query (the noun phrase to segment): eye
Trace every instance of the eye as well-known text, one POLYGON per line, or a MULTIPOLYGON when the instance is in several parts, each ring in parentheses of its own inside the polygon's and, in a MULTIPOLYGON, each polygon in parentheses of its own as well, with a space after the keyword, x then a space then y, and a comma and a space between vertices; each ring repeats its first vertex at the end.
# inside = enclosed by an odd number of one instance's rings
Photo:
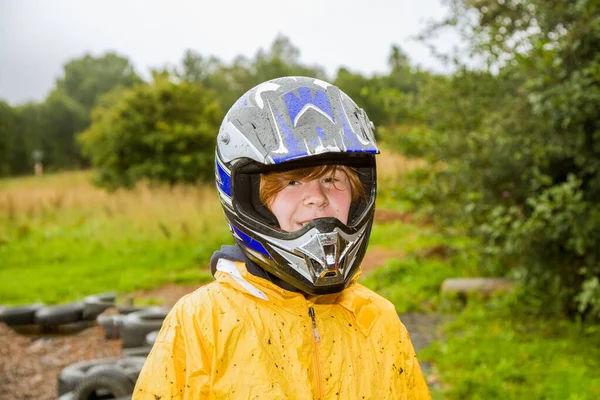
POLYGON ((324 183, 332 183, 341 181, 336 177, 334 176, 328 176, 330 177, 324 177, 323 180, 324 183))
POLYGON ((290 186, 295 186, 299 184, 299 182, 298 181, 290 180, 287 185, 290 186))

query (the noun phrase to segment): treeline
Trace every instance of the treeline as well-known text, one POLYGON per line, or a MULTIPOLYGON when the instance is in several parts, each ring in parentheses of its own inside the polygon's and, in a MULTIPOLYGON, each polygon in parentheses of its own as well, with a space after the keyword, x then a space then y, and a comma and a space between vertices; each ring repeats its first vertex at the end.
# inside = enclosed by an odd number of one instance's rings
MULTIPOLYGON (((153 71, 151 82, 144 82, 126 57, 111 53, 96 57, 89 55, 65 63, 62 76, 57 80, 52 90, 43 102, 26 104, 12 107, 5 102, 0 102, 0 176, 13 176, 33 173, 33 166, 36 159, 41 159, 46 169, 51 171, 88 167, 93 156, 78 144, 77 135, 89 128, 94 119, 93 112, 102 113, 102 109, 117 102, 119 97, 127 97, 127 89, 138 91, 148 91, 147 95, 152 97, 152 91, 161 85, 165 91, 165 80, 183 90, 197 90, 203 98, 210 98, 217 103, 219 114, 215 118, 222 117, 235 100, 251 87, 266 80, 287 75, 312 76, 337 83, 362 105, 376 123, 387 124, 402 120, 407 105, 404 97, 416 92, 418 76, 425 73, 410 67, 408 57, 397 47, 393 47, 389 57, 391 72, 384 76, 365 77, 341 68, 334 79, 327 76, 322 67, 304 65, 299 61, 300 51, 285 37, 281 36, 276 38, 268 50, 259 50, 252 59, 240 55, 231 64, 214 57, 207 57, 193 50, 188 50, 178 66, 153 71)), ((156 107, 169 106, 164 99, 156 99, 156 107)), ((182 151, 193 152, 193 147, 185 147, 182 151)), ((199 115, 204 111, 196 109, 199 115)), ((169 96, 163 91, 163 96, 169 96)))
POLYGON ((414 68, 399 47, 391 48, 388 73, 368 77, 342 68, 331 78, 319 67, 300 64, 298 50, 285 37, 278 37, 267 51, 259 51, 253 58, 239 57, 230 64, 189 50, 177 67, 154 72, 152 82, 142 82, 127 59, 111 54, 98 58, 87 56, 67 63, 63 76, 44 103, 11 107, 4 103, 0 108, 0 175, 28 174, 32 169, 32 150, 43 149, 45 165, 55 169, 85 166, 91 162, 98 173, 98 183, 111 188, 130 186, 140 179, 176 182, 211 178, 214 141, 220 120, 231 104, 249 88, 268 79, 286 75, 309 75, 334 82, 364 108, 377 127, 379 138, 407 155, 425 158, 435 167, 416 172, 414 187, 403 189, 420 208, 429 208, 448 230, 466 231, 479 239, 482 274, 512 275, 528 285, 521 303, 533 312, 600 318, 600 87, 600 3, 594 0, 567 2, 540 0, 449 0, 452 12, 448 20, 430 28, 424 36, 436 34, 449 27, 460 29, 470 52, 486 62, 488 68, 474 69, 459 65, 452 75, 437 75, 414 68))
POLYGON ((75 141, 75 135, 89 126, 91 111, 103 94, 110 91, 133 86, 141 81, 128 60, 115 54, 110 53, 96 59, 90 55, 68 62, 64 67, 63 76, 56 81, 53 89, 42 103, 29 103, 15 107, 0 101, 0 176, 20 175, 33 173, 34 158, 40 159, 53 170, 77 168, 90 165, 83 156, 75 141))

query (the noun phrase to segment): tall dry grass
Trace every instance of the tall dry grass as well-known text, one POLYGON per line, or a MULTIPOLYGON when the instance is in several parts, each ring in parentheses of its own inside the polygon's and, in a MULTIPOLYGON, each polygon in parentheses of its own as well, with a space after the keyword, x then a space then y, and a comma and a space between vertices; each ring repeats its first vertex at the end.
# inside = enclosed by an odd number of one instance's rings
MULTIPOLYGON (((152 186, 142 183, 132 190, 121 190, 111 193, 93 186, 90 172, 69 172, 38 177, 29 177, 0 180, 0 221, 13 224, 56 222, 74 216, 87 219, 104 219, 122 223, 136 228, 157 230, 167 236, 176 230, 184 234, 202 233, 214 223, 224 223, 216 191, 213 185, 200 185, 152 186)), ((378 167, 378 183, 380 188, 398 185, 409 170, 425 166, 425 161, 408 159, 399 154, 385 150, 377 157, 378 167)))
POLYGON ((205 229, 218 221, 224 222, 216 191, 212 185, 184 186, 152 186, 142 183, 132 190, 121 190, 111 193, 95 187, 90 182, 91 176, 89 172, 70 172, 39 177, 6 180, 0 184, 0 221, 4 221, 6 225, 28 225, 71 223, 74 218, 81 222, 93 220, 108 222, 126 227, 126 232, 133 228, 141 231, 148 230, 168 236, 176 234, 187 235, 205 233, 205 229))

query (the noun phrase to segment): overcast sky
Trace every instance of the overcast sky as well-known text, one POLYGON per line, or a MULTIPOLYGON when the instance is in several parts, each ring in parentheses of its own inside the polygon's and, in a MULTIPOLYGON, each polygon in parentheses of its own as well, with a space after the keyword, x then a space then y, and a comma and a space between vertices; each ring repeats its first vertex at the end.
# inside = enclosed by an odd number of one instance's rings
MULTIPOLYGON (((441 20, 447 13, 440 0, 305 0, 292 2, 283 0, 188 0, 0 0, 0 98, 14 105, 30 100, 41 102, 53 87, 55 79, 61 75, 63 64, 88 52, 96 56, 108 51, 115 51, 131 60, 140 74, 146 78, 150 68, 179 64, 186 49, 194 49, 204 56, 213 55, 228 63, 239 54, 251 58, 259 48, 268 49, 278 33, 287 36, 301 52, 301 61, 306 64, 323 66, 332 78, 340 65, 365 74, 387 71, 387 60, 392 44, 399 44, 409 56, 413 64, 435 71, 445 71, 444 66, 432 56, 424 45, 411 38, 421 32, 428 20, 441 20)), ((457 41, 449 35, 438 40, 437 46, 448 49, 457 41)))

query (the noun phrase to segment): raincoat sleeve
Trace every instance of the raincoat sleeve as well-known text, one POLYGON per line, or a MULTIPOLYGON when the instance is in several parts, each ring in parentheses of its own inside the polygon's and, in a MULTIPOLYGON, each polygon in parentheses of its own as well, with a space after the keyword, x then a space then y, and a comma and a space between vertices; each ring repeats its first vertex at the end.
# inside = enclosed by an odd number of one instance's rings
POLYGON ((195 395, 202 394, 207 396, 197 398, 208 398, 210 366, 203 354, 202 347, 202 338, 196 333, 193 322, 181 317, 186 315, 185 308, 178 303, 171 311, 165 320, 156 340, 139 376, 131 400, 183 399, 190 387, 189 376, 193 373, 194 389, 195 395), (191 363, 193 371, 188 370, 191 363))

